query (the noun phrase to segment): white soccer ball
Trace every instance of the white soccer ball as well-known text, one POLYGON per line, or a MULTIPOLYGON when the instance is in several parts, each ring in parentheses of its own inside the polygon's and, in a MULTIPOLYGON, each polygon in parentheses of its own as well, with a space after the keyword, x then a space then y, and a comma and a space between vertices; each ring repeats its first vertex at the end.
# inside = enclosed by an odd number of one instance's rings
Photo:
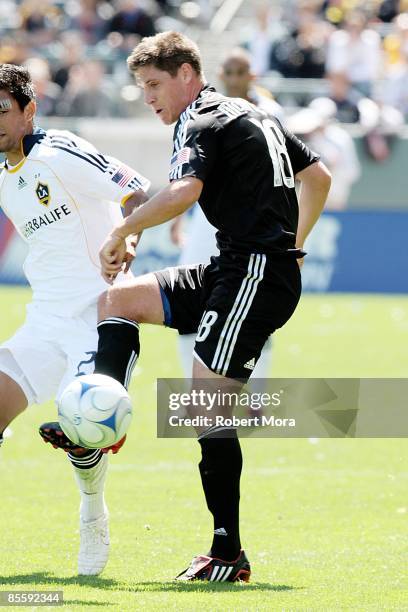
POLYGON ((132 416, 131 400, 127 391, 119 382, 108 376, 100 374, 92 374, 77 377, 65 388, 58 402, 59 423, 66 436, 74 443, 87 448, 104 448, 116 444, 126 433, 129 427, 132 416))

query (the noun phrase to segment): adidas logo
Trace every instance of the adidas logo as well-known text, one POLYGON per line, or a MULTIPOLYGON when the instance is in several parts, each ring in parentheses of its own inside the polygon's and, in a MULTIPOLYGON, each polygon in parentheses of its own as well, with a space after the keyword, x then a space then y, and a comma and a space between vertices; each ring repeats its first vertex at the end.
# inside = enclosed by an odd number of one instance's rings
POLYGON ((255 358, 253 358, 244 364, 245 369, 246 368, 252 370, 254 370, 256 364, 255 363, 255 358))
POLYGON ((214 530, 214 535, 226 536, 228 535, 225 529, 223 527, 214 530))
POLYGON ((25 187, 27 186, 27 184, 25 180, 24 180, 22 176, 20 176, 18 182, 18 189, 20 190, 25 187))

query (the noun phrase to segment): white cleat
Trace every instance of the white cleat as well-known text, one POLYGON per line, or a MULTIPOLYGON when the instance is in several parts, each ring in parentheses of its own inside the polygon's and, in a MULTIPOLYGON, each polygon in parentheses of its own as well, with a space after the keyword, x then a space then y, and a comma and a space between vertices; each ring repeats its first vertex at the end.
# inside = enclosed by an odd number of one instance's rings
POLYGON ((93 521, 85 522, 80 517, 80 547, 78 559, 78 575, 97 575, 102 572, 108 560, 109 552, 109 538, 108 513, 93 521))

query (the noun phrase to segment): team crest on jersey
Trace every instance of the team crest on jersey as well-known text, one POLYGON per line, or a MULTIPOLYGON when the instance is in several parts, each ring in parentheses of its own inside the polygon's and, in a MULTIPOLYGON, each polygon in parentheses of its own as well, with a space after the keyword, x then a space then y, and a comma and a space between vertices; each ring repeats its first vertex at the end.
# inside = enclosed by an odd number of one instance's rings
POLYGON ((49 206, 51 199, 51 197, 48 185, 40 182, 38 182, 36 189, 36 194, 40 203, 45 206, 49 206))

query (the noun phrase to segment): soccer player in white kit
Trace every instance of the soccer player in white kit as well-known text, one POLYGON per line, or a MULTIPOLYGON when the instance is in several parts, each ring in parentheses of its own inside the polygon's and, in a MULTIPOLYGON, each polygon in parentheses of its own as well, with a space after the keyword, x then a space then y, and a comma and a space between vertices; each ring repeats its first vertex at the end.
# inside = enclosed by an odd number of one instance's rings
MULTIPOLYGON (((97 298, 108 287, 100 274, 98 251, 110 228, 122 218, 121 205, 129 212, 145 200, 149 181, 118 160, 100 154, 91 144, 67 131, 52 130, 44 131, 34 126, 35 96, 30 76, 25 68, 0 63, 0 152, 5 153, 6 159, 0 178, 0 205, 28 246, 24 270, 33 292, 25 322, 15 335, 0 346, 0 443, 2 433, 12 420, 30 404, 40 404, 58 395, 75 376, 93 372, 97 340, 97 298)), ((95 575, 102 571, 107 562, 109 549, 108 514, 104 499, 104 485, 107 468, 107 451, 83 449, 72 445, 68 457, 72 463, 81 498, 80 515, 80 548, 78 562, 78 574, 95 575)), ((133 256, 129 247, 128 264, 133 256)))

